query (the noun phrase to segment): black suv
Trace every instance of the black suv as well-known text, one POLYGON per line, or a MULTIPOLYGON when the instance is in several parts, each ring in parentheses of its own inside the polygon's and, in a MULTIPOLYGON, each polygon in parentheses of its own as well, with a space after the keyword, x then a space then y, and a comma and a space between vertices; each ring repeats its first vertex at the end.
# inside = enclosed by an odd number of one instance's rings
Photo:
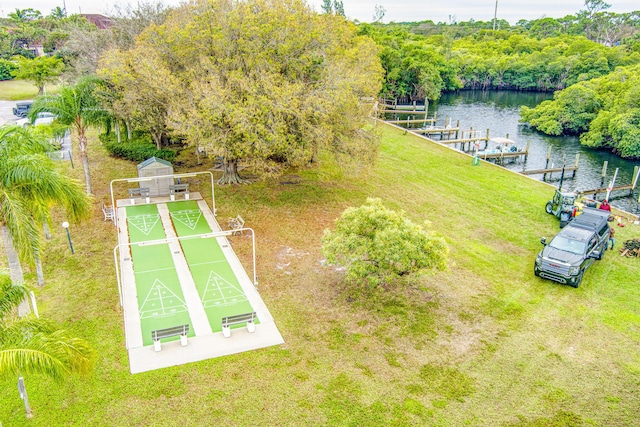
POLYGON ((584 208, 583 212, 564 228, 547 244, 546 238, 542 237, 541 242, 545 247, 537 256, 534 267, 534 275, 569 285, 577 288, 580 284, 584 273, 594 260, 600 260, 603 256, 609 242, 609 226, 608 222, 609 212, 592 208, 584 208))
POLYGON ((29 101, 27 102, 18 102, 14 108, 13 106, 13 114, 18 117, 22 118, 26 117, 29 110, 30 109, 33 102, 29 101))

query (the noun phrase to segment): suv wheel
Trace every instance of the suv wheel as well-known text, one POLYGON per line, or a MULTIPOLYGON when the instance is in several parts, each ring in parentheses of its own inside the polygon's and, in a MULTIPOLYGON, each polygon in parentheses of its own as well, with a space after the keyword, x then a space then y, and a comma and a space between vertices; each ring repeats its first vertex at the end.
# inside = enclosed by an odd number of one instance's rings
POLYGON ((578 276, 575 282, 574 282, 570 285, 575 288, 578 288, 580 285, 583 277, 584 271, 581 271, 578 276))

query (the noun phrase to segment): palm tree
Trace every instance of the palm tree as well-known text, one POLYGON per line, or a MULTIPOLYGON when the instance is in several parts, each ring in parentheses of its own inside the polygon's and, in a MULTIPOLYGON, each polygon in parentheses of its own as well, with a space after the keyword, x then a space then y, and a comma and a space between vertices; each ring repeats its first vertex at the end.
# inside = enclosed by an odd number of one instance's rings
MULTIPOLYGON (((57 172, 52 160, 45 154, 52 149, 47 136, 31 127, 25 128, 14 126, 0 126, 0 203, 0 231, 8 263, 11 281, 19 286, 24 280, 21 261, 32 262, 40 251, 41 241, 39 226, 44 221, 51 222, 48 207, 53 204, 62 206, 71 221, 76 222, 90 215, 90 199, 84 194, 78 182, 57 172)), ((21 314, 28 314, 28 306, 21 309, 21 314)))
POLYGON ((95 353, 85 340, 72 337, 49 321, 31 316, 18 318, 14 315, 16 307, 25 299, 28 289, 21 285, 14 285, 6 274, 0 274, 0 376, 17 376, 23 374, 42 374, 57 380, 62 380, 72 373, 84 374, 90 372, 93 365, 95 353))
POLYGON ((61 6, 57 6, 53 9, 52 9, 48 17, 55 19, 61 19, 66 17, 67 16, 66 11, 67 10, 60 7, 61 6))
POLYGON ((78 144, 84 170, 87 195, 92 193, 87 146, 87 138, 86 133, 89 128, 104 124, 108 116, 107 111, 102 108, 95 92, 100 80, 90 76, 81 79, 73 86, 63 86, 57 95, 40 97, 36 99, 29 112, 29 117, 33 120, 39 112, 49 111, 56 116, 55 122, 69 127, 78 136, 78 144))
POLYGON ((22 9, 16 8, 14 12, 9 13, 8 16, 10 20, 17 23, 22 23, 43 18, 41 12, 32 8, 22 9))

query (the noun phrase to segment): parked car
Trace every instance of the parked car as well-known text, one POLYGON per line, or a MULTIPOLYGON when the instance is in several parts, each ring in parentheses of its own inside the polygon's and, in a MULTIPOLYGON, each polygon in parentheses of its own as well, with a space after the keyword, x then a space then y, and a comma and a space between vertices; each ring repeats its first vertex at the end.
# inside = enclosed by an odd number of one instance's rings
POLYGON ((27 114, 33 103, 32 101, 26 101, 22 102, 18 102, 14 108, 13 106, 13 114, 18 117, 22 118, 26 118, 27 114))
POLYGON ((611 212, 585 207, 583 213, 570 222, 547 244, 546 237, 542 237, 541 242, 544 246, 537 256, 534 267, 534 275, 572 286, 578 288, 587 269, 595 260, 601 260, 609 242, 609 228, 608 219, 611 212))
MULTIPOLYGON (((49 112, 39 112, 37 116, 33 123, 33 125, 49 124, 53 122, 55 118, 55 115, 49 112)), ((24 127, 32 125, 31 121, 27 118, 23 118, 16 121, 17 125, 24 127)))

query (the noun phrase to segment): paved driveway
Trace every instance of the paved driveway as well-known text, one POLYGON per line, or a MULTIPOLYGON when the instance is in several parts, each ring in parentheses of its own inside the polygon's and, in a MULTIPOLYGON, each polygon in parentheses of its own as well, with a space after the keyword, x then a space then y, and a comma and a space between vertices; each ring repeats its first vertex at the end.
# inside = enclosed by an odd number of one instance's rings
MULTIPOLYGON (((0 101, 0 125, 8 123, 14 124, 19 118, 13 115, 12 109, 16 106, 17 101, 0 101)), ((19 102, 24 102, 23 100, 19 102)))
MULTIPOLYGON (((4 101, 0 100, 0 126, 8 123, 11 124, 15 124, 16 120, 21 119, 15 116, 14 117, 12 109, 15 106, 17 101, 4 101)), ((59 154, 59 158, 63 160, 69 160, 72 153, 72 148, 71 139, 68 131, 60 141, 61 145, 61 149, 59 154)), ((54 157, 58 159, 58 156, 54 157)))

